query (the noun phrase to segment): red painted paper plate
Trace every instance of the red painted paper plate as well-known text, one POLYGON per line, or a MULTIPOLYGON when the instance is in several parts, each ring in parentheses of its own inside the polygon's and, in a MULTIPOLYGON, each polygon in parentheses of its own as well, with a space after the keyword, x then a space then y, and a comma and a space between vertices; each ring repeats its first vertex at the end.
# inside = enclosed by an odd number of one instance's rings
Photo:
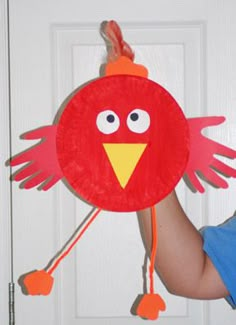
POLYGON ((166 90, 155 82, 142 77, 126 75, 115 75, 97 79, 85 86, 76 93, 66 106, 59 121, 57 135, 57 155, 63 173, 67 182, 78 195, 91 204, 110 211, 136 211, 153 205, 165 197, 176 185, 184 173, 189 153, 189 133, 188 124, 184 115, 178 104, 166 90))

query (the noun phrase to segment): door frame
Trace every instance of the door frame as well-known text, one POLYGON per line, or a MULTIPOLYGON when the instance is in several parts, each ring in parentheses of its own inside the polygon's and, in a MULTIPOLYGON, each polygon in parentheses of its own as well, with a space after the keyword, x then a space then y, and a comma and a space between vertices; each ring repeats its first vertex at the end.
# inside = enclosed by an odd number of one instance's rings
POLYGON ((1 263, 0 282, 0 324, 8 324, 8 284, 11 280, 11 207, 10 209, 11 185, 9 180, 10 174, 10 168, 6 168, 6 161, 9 157, 10 153, 9 110, 9 87, 8 65, 9 61, 8 40, 8 12, 7 8, 8 0, 2 0, 0 3, 0 66, 0 135, 0 206, 0 259, 1 263))

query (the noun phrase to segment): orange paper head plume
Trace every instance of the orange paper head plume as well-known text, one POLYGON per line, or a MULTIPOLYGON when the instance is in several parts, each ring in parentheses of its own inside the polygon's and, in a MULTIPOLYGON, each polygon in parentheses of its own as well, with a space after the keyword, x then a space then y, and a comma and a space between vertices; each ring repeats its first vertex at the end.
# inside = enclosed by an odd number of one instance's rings
POLYGON ((147 78, 148 74, 147 68, 142 65, 136 64, 134 62, 134 53, 130 46, 124 41, 121 30, 119 26, 114 20, 107 22, 103 22, 101 25, 101 33, 107 45, 107 53, 108 51, 107 59, 107 63, 105 67, 105 76, 112 75, 123 74, 141 76, 147 78))

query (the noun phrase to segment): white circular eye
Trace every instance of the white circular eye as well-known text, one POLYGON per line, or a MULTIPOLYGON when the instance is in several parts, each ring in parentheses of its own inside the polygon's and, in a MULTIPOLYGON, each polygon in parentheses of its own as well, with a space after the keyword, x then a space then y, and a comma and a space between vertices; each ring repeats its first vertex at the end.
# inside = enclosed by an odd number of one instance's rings
POLYGON ((120 125, 120 121, 119 118, 116 113, 111 110, 107 110, 100 112, 97 116, 96 123, 99 130, 101 132, 105 134, 111 134, 117 131, 120 125))
POLYGON ((150 118, 149 113, 141 109, 135 109, 129 114, 127 120, 127 124, 130 130, 136 133, 143 133, 149 128, 150 124, 150 118))

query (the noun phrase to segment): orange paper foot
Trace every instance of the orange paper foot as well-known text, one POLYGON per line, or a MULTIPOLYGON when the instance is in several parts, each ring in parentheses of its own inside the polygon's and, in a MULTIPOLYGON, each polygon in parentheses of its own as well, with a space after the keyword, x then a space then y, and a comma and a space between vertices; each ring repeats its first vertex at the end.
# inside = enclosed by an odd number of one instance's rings
POLYGON ((141 300, 138 305, 136 310, 136 314, 142 318, 148 319, 151 320, 155 320, 157 319, 159 315, 159 311, 163 311, 167 308, 166 307, 164 300, 157 294, 146 294, 142 296, 141 300))
POLYGON ((53 284, 54 279, 51 275, 44 270, 36 270, 26 275, 23 279, 24 288, 27 294, 30 295, 49 295, 51 291, 53 284))

